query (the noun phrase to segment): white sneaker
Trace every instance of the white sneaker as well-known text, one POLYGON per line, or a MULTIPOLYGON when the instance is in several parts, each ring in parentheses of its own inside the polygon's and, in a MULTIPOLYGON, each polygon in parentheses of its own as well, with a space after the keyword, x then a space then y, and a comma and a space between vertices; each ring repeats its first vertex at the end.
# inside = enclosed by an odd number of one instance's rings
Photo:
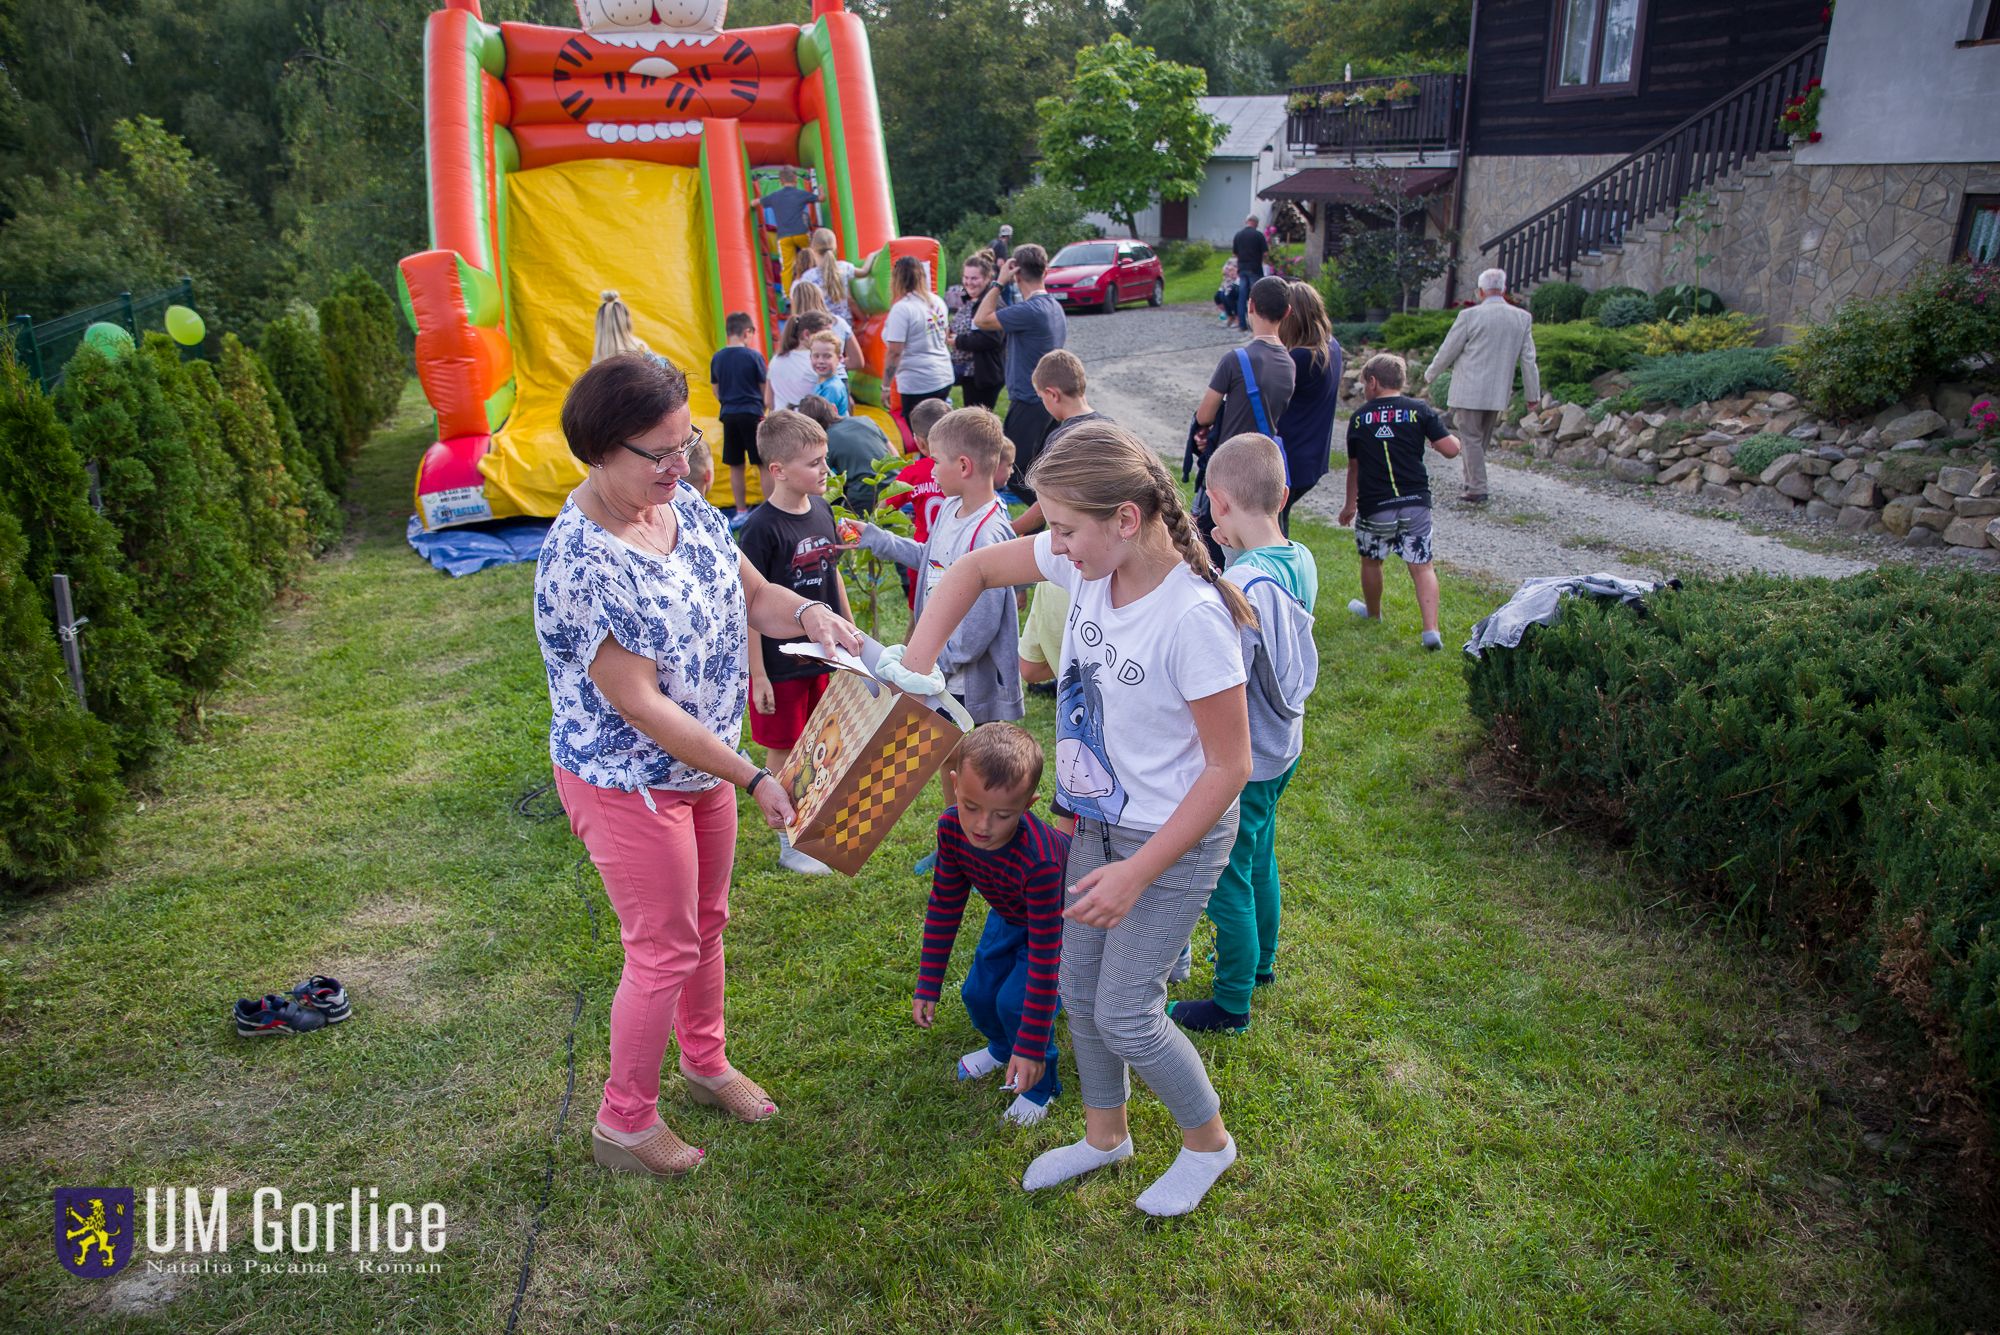
POLYGON ((1170 984, 1176 984, 1187 981, 1192 972, 1193 958, 1192 959, 1191 943, 1183 951, 1171 969, 1167 979, 1170 984))
POLYGON ((819 860, 793 847, 787 835, 780 833, 778 837, 780 850, 779 859, 781 866, 796 873, 810 875, 822 875, 831 874, 832 868, 819 860))

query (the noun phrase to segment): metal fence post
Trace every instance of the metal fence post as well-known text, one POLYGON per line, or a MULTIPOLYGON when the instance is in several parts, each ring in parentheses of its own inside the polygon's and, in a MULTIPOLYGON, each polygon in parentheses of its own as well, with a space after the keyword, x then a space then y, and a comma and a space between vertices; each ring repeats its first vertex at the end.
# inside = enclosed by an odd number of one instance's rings
POLYGON ((134 301, 131 291, 125 291, 120 293, 119 299, 122 304, 124 323, 127 330, 136 341, 140 336, 137 321, 134 301))
POLYGON ((23 313, 14 317, 16 327, 15 344, 17 354, 30 374, 40 383, 42 376, 42 360, 32 317, 23 313))
POLYGON ((69 578, 59 573, 52 576, 52 580, 57 624, 56 628, 71 686, 80 706, 88 712, 78 632, 89 618, 75 619, 69 578))

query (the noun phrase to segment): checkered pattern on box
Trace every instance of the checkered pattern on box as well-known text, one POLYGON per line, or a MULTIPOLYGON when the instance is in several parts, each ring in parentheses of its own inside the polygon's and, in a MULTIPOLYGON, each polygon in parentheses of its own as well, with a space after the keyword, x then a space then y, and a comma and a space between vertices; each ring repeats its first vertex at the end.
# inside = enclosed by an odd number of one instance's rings
MULTIPOLYGON (((810 716, 801 735, 800 744, 794 748, 780 777, 788 793, 812 743, 829 719, 838 723, 845 757, 856 757, 860 743, 876 730, 894 702, 894 693, 884 686, 879 699, 870 693, 867 682, 855 672, 838 671, 810 716)), ((818 814, 815 810, 801 809, 796 812, 795 830, 805 826, 818 814)))
POLYGON ((870 850, 880 837, 869 838, 879 828, 884 834, 926 781, 931 770, 925 763, 942 748, 949 751, 962 734, 945 720, 927 710, 914 709, 878 743, 875 753, 862 761, 861 782, 849 799, 828 818, 826 836, 833 845, 856 851, 870 850))

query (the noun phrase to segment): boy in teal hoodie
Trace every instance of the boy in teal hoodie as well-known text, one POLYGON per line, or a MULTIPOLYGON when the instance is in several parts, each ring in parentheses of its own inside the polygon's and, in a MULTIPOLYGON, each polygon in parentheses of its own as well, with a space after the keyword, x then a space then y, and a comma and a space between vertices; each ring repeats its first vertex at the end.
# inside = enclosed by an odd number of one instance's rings
POLYGON ((1304 707, 1316 684, 1318 665, 1312 617, 1318 590, 1316 565, 1309 549, 1285 536, 1277 521, 1288 494, 1283 453, 1269 436, 1248 432, 1229 438, 1210 457, 1206 475, 1215 535, 1230 557, 1224 576, 1239 587, 1258 614, 1258 625, 1241 630, 1243 659, 1249 675, 1247 698, 1254 771, 1240 798, 1240 825, 1231 856, 1206 909, 1215 929, 1215 976, 1212 1000, 1175 1002, 1170 1014, 1189 1031, 1240 1031, 1248 1027, 1254 986, 1272 982, 1280 912, 1280 890, 1275 851, 1275 809, 1302 755, 1304 707))

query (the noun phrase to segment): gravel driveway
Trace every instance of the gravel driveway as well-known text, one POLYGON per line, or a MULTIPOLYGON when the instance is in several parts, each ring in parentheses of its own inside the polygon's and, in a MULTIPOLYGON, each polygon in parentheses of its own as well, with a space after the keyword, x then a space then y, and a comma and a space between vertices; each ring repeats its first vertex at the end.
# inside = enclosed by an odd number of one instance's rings
MULTIPOLYGON (((1864 552, 1825 554, 1802 550, 1719 519, 1636 498, 1621 483, 1576 481, 1525 467, 1518 454, 1503 452, 1489 458, 1489 504, 1480 508, 1460 505, 1459 462, 1430 456, 1439 563, 1508 586, 1533 576, 1604 571, 1634 579, 1693 573, 1762 572, 1790 576, 1844 576, 1874 567, 1864 552)), ((1091 404, 1139 431, 1178 467, 1188 422, 1219 357, 1240 338, 1202 307, 1129 308, 1115 315, 1074 315, 1069 322, 1068 346, 1089 368, 1091 404)), ((1332 524, 1344 500, 1345 470, 1331 471, 1297 507, 1332 524)))

